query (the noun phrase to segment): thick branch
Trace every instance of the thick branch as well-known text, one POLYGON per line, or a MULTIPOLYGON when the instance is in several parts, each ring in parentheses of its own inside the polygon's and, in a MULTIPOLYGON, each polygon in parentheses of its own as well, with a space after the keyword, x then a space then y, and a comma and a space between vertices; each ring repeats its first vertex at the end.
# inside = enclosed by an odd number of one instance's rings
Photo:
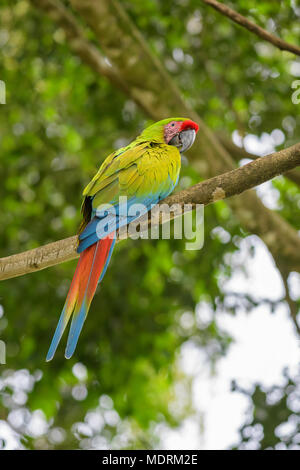
MULTIPOLYGON (((261 158, 260 158, 241 167, 197 184, 190 188, 168 197, 160 205, 162 209, 168 205, 169 207, 175 204, 190 204, 194 207, 197 203, 207 205, 222 199, 237 195, 266 181, 288 170, 300 165, 300 143, 281 151, 261 158)), ((76 250, 77 244, 77 236, 73 236, 26 252, 0 259, 0 280, 7 279, 40 270, 78 257, 76 250)), ((141 231, 145 230, 150 222, 147 214, 140 219, 141 231)), ((295 270, 300 270, 300 261, 295 255, 295 270)), ((169 219, 173 217, 167 211, 166 213, 169 219)), ((166 217, 162 217, 166 221, 166 217)))
POLYGON ((261 27, 257 25, 226 5, 215 0, 201 0, 205 3, 229 18, 236 23, 245 28, 251 32, 255 34, 262 39, 267 41, 272 44, 276 47, 282 50, 288 51, 299 56, 300 56, 300 47, 293 45, 270 33, 261 27))

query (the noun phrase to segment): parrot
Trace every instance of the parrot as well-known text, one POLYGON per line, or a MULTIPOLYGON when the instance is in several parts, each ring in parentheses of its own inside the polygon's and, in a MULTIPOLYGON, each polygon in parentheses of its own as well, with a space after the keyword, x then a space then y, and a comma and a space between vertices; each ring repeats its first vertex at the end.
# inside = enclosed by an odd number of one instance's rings
POLYGON ((189 118, 166 118, 153 124, 144 129, 139 136, 128 145, 113 152, 104 160, 98 171, 83 192, 83 200, 81 210, 83 218, 79 231, 77 251, 80 255, 76 268, 47 356, 46 361, 52 360, 68 322, 72 318, 65 351, 65 355, 67 359, 71 358, 76 348, 79 337, 97 287, 104 277, 115 245, 117 230, 140 217, 141 213, 130 215, 130 207, 134 204, 142 204, 146 212, 172 192, 178 182, 181 165, 181 154, 187 150, 193 145, 199 126, 189 118), (122 216, 122 208, 120 202, 122 196, 126 196, 127 204, 127 217, 122 216))

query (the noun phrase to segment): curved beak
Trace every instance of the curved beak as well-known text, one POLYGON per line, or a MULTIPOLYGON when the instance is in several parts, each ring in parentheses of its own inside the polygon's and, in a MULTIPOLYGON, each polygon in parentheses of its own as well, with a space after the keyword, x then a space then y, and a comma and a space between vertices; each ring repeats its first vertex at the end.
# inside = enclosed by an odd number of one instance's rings
POLYGON ((196 136, 196 131, 193 129, 186 129, 188 130, 184 130, 177 134, 170 140, 169 145, 173 145, 177 147, 179 149, 180 153, 182 153, 189 149, 193 144, 195 140, 196 136))

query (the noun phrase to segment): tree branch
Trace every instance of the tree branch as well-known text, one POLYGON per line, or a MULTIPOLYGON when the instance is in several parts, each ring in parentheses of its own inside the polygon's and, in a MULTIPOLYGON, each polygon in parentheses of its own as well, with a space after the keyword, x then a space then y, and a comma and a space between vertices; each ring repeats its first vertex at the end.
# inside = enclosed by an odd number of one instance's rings
MULTIPOLYGON (((175 204, 189 204, 194 207, 197 204, 207 205, 222 199, 237 195, 295 167, 300 165, 300 143, 291 147, 258 159, 247 164, 241 167, 199 183, 186 190, 181 191, 167 198, 159 204, 162 211, 162 217, 159 222, 159 224, 163 218, 164 222, 174 217, 165 209, 175 204)), ((40 270, 79 257, 76 251, 77 245, 77 236, 73 236, 38 248, 4 258, 0 259, 0 280, 8 279, 40 270)), ((147 230, 150 222, 150 216, 147 214, 139 219, 141 231, 147 230)), ((295 256, 295 270, 300 270, 300 257, 295 256)))
POLYGON ((226 5, 221 3, 216 0, 201 0, 205 3, 229 18, 236 23, 245 28, 251 32, 255 34, 262 39, 267 41, 272 44, 276 47, 282 50, 288 51, 299 56, 300 56, 300 47, 293 45, 270 33, 261 27, 257 25, 226 5))
MULTIPOLYGON (((218 138, 221 143, 226 149, 230 154, 234 160, 238 162, 243 159, 249 159, 253 160, 261 157, 260 156, 249 152, 243 147, 237 146, 229 137, 224 134, 218 134, 218 138)), ((300 172, 298 168, 285 172, 283 176, 287 177, 291 181, 300 186, 300 172)))

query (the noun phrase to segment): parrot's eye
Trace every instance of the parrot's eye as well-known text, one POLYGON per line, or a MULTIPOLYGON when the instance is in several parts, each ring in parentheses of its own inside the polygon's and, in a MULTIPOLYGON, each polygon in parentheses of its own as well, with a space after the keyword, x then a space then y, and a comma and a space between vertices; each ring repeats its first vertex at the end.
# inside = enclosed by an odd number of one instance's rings
POLYGON ((175 123, 172 123, 171 126, 174 127, 175 125, 175 123))

